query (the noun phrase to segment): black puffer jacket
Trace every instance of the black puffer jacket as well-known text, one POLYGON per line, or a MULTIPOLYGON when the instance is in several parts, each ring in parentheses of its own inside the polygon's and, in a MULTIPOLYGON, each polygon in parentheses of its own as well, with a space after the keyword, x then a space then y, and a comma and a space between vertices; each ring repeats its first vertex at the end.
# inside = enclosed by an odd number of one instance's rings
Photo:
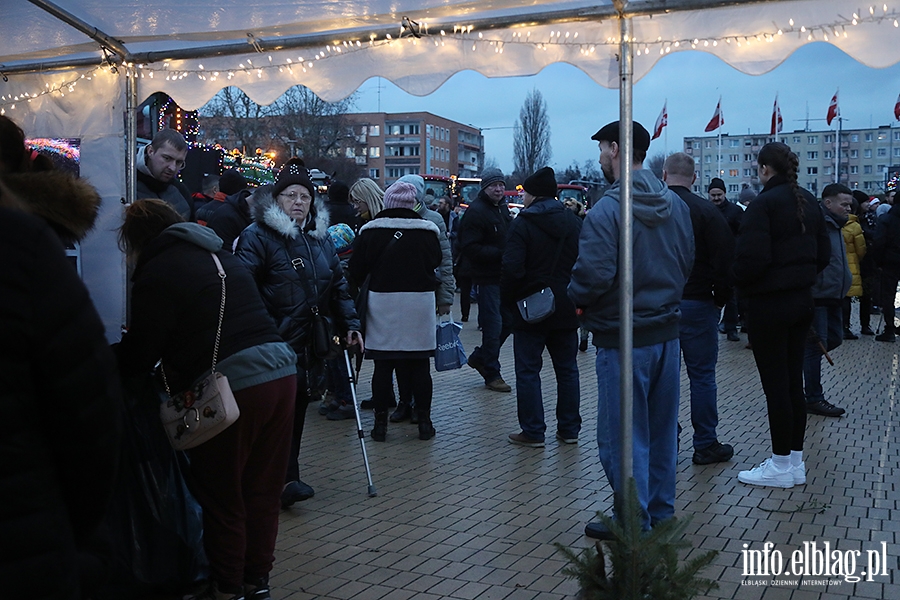
POLYGON ((471 278, 475 284, 498 284, 500 280, 501 266, 509 225, 512 219, 504 199, 496 207, 482 190, 466 210, 460 222, 458 240, 460 256, 459 261, 459 276, 471 278))
POLYGON ((571 271, 577 257, 582 220, 554 198, 538 198, 531 205, 520 212, 509 228, 509 234, 502 260, 501 299, 514 312, 514 329, 545 331, 559 329, 576 329, 578 325, 574 303, 568 298, 567 289, 571 276, 571 271), (515 304, 519 300, 547 286, 551 286, 555 299, 555 312, 549 317, 537 324, 528 324, 522 318, 515 304), (554 260, 559 248, 559 257, 555 265, 554 260), (565 237, 561 247, 559 241, 565 237))
POLYGON ((888 212, 878 219, 873 242, 873 255, 876 262, 880 267, 893 273, 900 272, 900 205, 894 204, 888 212))
POLYGON ((301 357, 308 344, 314 305, 318 306, 320 313, 334 316, 341 334, 361 328, 336 251, 327 231, 329 219, 327 212, 320 206, 314 205, 302 232, 300 226, 281 210, 275 198, 268 193, 253 206, 254 222, 241 233, 234 252, 252 273, 267 309, 274 319, 280 335, 301 357), (307 290, 311 290, 316 296, 311 298, 307 290))
POLYGON ((818 273, 828 266, 832 253, 823 215, 815 198, 807 191, 800 189, 807 203, 804 209, 804 233, 797 217, 797 202, 793 191, 785 178, 778 175, 768 181, 759 195, 749 205, 744 215, 736 245, 736 255, 734 269, 738 287, 744 297, 748 297, 786 291, 808 289, 815 284, 818 273))
POLYGON ((0 255, 6 257, 0 275, 0 434, 0 578, 3 598, 25 597, 43 600, 80 599, 75 547, 81 544, 100 523, 110 498, 119 450, 118 429, 119 392, 115 368, 102 325, 83 283, 64 255, 63 247, 50 229, 34 217, 8 208, 0 208, 0 255))
POLYGON ((250 209, 246 199, 253 191, 245 189, 226 197, 222 205, 210 214, 206 220, 206 226, 210 228, 223 240, 223 248, 229 251, 233 250, 234 242, 243 230, 253 222, 250 209))

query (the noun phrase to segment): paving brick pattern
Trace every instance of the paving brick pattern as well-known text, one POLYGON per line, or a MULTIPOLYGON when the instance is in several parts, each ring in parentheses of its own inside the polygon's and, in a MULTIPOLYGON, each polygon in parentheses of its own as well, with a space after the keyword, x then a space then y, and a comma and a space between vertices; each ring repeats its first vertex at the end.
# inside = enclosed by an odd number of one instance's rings
MULTIPOLYGON (((592 542, 583 536, 583 525, 611 507, 612 495, 598 460, 596 444, 596 379, 592 351, 577 356, 581 377, 583 429, 577 446, 555 441, 555 380, 546 355, 543 384, 548 432, 546 448, 527 448, 509 444, 507 434, 517 431, 512 343, 510 339, 501 350, 502 374, 513 387, 511 395, 487 391, 474 369, 433 373, 435 439, 420 442, 414 424, 389 424, 386 443, 366 442, 378 496, 370 499, 354 420, 329 422, 310 406, 301 454, 301 477, 316 489, 316 497, 282 513, 272 584, 275 599, 431 599, 514 600, 575 598, 577 585, 562 574, 565 563, 553 543, 580 548, 592 542)), ((900 599, 900 434, 900 345, 875 342, 871 336, 846 342, 832 353, 836 366, 823 366, 823 380, 829 401, 848 410, 843 418, 808 417, 805 457, 809 482, 790 489, 756 488, 737 483, 737 471, 754 466, 771 454, 765 404, 752 355, 743 342, 730 342, 720 335, 719 375, 719 440, 735 446, 735 458, 729 463, 701 467, 693 465, 687 377, 682 373, 681 450, 678 459, 676 515, 692 517, 687 534, 696 551, 719 550, 715 563, 703 574, 720 583, 708 598, 819 600, 854 598, 900 599), (886 548, 888 575, 852 584, 839 577, 743 577, 743 545, 761 550, 765 541, 774 543, 789 567, 790 554, 806 542, 829 543, 832 551, 862 550, 856 572, 866 569, 866 550, 886 548), (745 585, 750 580, 777 579, 777 585, 745 585), (812 585, 813 580, 830 579, 831 585, 812 585)), ((472 321, 465 324, 461 339, 469 352, 480 340, 472 307, 472 321)), ((362 369, 359 399, 370 398, 371 362, 362 369)), ((372 412, 362 412, 366 434, 372 427, 372 412)))

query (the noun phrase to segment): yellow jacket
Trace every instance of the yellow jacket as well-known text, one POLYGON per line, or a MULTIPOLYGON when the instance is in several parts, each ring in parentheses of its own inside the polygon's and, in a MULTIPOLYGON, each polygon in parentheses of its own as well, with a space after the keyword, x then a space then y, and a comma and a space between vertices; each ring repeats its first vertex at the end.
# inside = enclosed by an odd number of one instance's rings
POLYGON ((852 297, 857 297, 862 296, 863 292, 862 283, 860 273, 860 263, 865 255, 867 248, 865 238, 863 232, 856 215, 850 214, 847 222, 842 228, 842 233, 845 244, 848 263, 852 277, 852 284, 847 296, 852 297))

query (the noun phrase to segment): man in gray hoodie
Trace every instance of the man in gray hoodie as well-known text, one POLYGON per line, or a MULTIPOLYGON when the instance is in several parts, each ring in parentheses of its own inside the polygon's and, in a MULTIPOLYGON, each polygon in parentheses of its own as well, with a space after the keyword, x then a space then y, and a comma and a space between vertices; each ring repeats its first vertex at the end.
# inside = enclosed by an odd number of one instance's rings
MULTIPOLYGON (((627 484, 620 475, 619 394, 620 363, 619 334, 620 326, 633 326, 633 470, 645 529, 674 515, 677 448, 677 422, 680 386, 679 308, 682 292, 694 260, 694 242, 688 205, 642 165, 651 141, 648 131, 636 121, 633 125, 633 323, 620 323, 619 301, 621 286, 619 267, 620 205, 620 167, 619 122, 609 123, 591 137, 599 142, 601 170, 611 185, 586 216, 580 236, 578 256, 567 292, 577 307, 582 310, 585 326, 594 336, 598 390, 597 436, 601 463, 613 491, 627 484)), ((597 539, 611 539, 611 533, 600 523, 589 523, 584 534, 597 539)))

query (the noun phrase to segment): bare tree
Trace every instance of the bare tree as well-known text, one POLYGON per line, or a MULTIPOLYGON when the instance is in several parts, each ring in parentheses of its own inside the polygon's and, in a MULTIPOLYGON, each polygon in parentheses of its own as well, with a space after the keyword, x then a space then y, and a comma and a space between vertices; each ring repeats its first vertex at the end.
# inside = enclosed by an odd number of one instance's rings
POLYGON ((207 144, 218 143, 224 146, 239 147, 246 153, 252 153, 255 148, 267 149, 272 138, 268 133, 267 118, 271 112, 270 107, 258 105, 238 88, 230 86, 223 89, 200 109, 201 125, 200 139, 207 144))
POLYGON ((528 176, 536 170, 549 164, 552 154, 550 139, 550 126, 546 103, 538 89, 534 88, 528 94, 520 111, 519 119, 514 128, 514 172, 523 177, 528 176))
POLYGON ((311 166, 310 161, 319 158, 338 158, 340 143, 353 135, 351 124, 345 116, 355 105, 355 94, 335 103, 325 102, 305 86, 293 86, 273 104, 273 113, 279 116, 273 122, 273 133, 285 146, 289 146, 311 166))
POLYGON ((646 159, 646 168, 650 170, 657 178, 662 179, 663 169, 666 157, 664 153, 658 153, 646 159))
POLYGON ((482 168, 482 172, 483 172, 489 169, 500 169, 499 163, 495 156, 485 156, 482 168))

